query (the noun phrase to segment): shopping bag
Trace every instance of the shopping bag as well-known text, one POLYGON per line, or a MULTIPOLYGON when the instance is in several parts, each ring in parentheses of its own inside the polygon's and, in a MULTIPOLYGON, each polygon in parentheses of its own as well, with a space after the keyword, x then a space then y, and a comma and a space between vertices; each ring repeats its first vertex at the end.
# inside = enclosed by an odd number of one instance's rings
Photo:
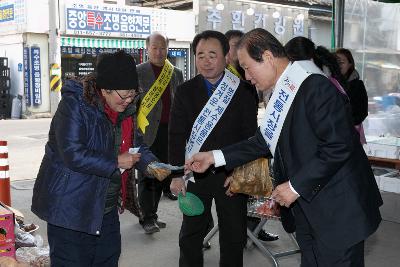
POLYGON ((269 174, 269 168, 268 159, 264 158, 260 158, 256 160, 243 165, 239 167, 235 168, 232 174, 232 180, 230 184, 229 190, 234 193, 240 193, 247 194, 253 196, 270 196, 272 192, 273 188, 272 180, 269 174))

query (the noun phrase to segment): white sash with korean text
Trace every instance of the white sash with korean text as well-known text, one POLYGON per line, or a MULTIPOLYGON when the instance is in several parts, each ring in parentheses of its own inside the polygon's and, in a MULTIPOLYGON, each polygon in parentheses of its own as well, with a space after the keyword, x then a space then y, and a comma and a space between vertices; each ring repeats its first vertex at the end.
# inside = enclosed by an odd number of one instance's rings
POLYGON ((303 81, 311 74, 320 74, 324 75, 322 71, 310 60, 305 60, 303 61, 296 61, 289 64, 276 83, 273 93, 267 105, 266 109, 265 116, 260 127, 261 132, 273 156, 274 155, 277 143, 287 114, 296 95, 303 81))
POLYGON ((206 104, 201 111, 196 119, 192 128, 191 134, 189 139, 186 145, 186 149, 185 158, 190 158, 194 154, 198 152, 209 135, 222 116, 234 95, 240 83, 240 79, 232 73, 229 70, 225 69, 225 73, 222 80, 211 96, 206 104))

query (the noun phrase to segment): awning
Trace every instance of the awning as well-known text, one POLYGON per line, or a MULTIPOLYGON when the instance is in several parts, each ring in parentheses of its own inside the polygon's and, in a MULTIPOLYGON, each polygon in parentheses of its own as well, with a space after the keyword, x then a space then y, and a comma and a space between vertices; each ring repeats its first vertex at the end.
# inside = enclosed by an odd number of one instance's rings
POLYGON ((117 39, 105 39, 91 38, 69 37, 61 37, 61 46, 71 47, 75 47, 98 48, 145 48, 145 40, 139 40, 117 39))

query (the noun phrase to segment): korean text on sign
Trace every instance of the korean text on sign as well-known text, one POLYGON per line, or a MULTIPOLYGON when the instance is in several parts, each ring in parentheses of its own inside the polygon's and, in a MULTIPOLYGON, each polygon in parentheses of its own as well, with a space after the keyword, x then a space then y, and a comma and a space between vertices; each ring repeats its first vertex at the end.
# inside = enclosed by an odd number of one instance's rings
POLYGON ((151 22, 150 15, 147 15, 135 13, 130 13, 114 12, 95 10, 67 8, 67 29, 72 30, 100 31, 103 32, 116 32, 140 34, 151 34, 151 22))
POLYGON ((41 93, 41 77, 40 52, 40 48, 38 47, 31 47, 31 57, 32 77, 32 87, 33 105, 40 105, 42 104, 41 93))

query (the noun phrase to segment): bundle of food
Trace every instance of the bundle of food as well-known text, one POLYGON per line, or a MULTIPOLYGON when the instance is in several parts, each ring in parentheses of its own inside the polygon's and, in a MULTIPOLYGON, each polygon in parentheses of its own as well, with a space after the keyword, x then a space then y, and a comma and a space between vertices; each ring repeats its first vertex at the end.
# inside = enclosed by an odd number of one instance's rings
POLYGON ((183 173, 183 166, 179 167, 180 166, 172 166, 172 165, 159 162, 153 162, 148 165, 147 170, 148 173, 156 178, 160 181, 162 181, 172 173, 181 172, 183 173))
POLYGON ((22 247, 17 249, 16 254, 16 255, 18 262, 25 263, 29 264, 29 266, 34 267, 50 267, 49 247, 47 246, 43 246, 45 247, 22 247))
POLYGON ((34 236, 33 233, 40 228, 39 227, 39 226, 32 223, 30 224, 24 224, 23 220, 21 219, 16 218, 16 222, 17 222, 16 226, 14 230, 15 234, 15 245, 16 249, 22 247, 33 247, 37 246, 37 239, 41 239, 41 237, 39 236, 34 236))
POLYGON ((248 206, 248 211, 249 215, 262 218, 266 217, 274 219, 279 219, 280 217, 280 211, 278 203, 274 200, 270 198, 264 197, 260 198, 253 198, 249 199, 248 206))
POLYGON ((229 190, 234 193, 241 193, 253 196, 267 197, 271 195, 273 188, 272 179, 269 173, 269 166, 268 159, 264 158, 261 158, 256 160, 235 168, 232 174, 232 180, 230 184, 229 190))
POLYGON ((33 267, 49 267, 51 266, 50 261, 50 257, 47 255, 42 255, 37 257, 30 262, 30 266, 33 267))

